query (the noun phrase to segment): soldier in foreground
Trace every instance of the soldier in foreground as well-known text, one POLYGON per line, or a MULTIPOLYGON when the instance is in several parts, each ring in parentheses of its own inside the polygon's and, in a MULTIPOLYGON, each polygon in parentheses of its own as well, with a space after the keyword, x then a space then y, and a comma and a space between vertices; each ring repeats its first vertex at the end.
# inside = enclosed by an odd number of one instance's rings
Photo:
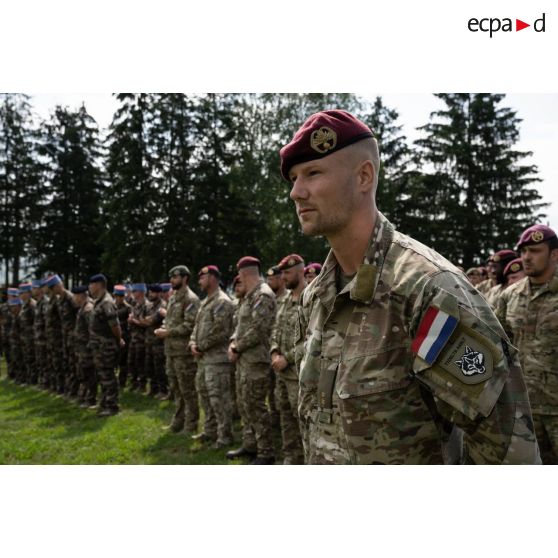
POLYGON ((278 306, 271 342, 271 363, 276 379, 276 397, 280 415, 281 434, 282 438, 283 464, 303 464, 304 457, 298 417, 298 378, 295 365, 294 348, 296 326, 298 319, 298 308, 300 300, 300 296, 306 285, 304 278, 304 261, 298 254, 292 254, 282 259, 278 266, 288 289, 288 295, 278 306))
POLYGON ((193 356, 189 348, 189 343, 200 303, 199 298, 188 286, 191 271, 184 265, 177 265, 168 272, 174 293, 169 300, 163 326, 154 332, 157 337, 165 340, 166 370, 169 386, 175 402, 175 412, 171 423, 168 427, 171 431, 177 433, 183 431, 187 434, 195 434, 197 430, 199 417, 199 405, 195 382, 197 367, 193 356))
POLYGON ((432 464, 444 462, 443 432, 457 427, 464 432, 464 463, 490 464, 505 463, 541 463, 529 403, 516 352, 484 298, 451 263, 429 248, 400 233, 376 208, 375 197, 380 163, 377 142, 366 125, 345 111, 324 111, 310 117, 281 152, 281 175, 292 184, 291 194, 304 235, 325 235, 332 248, 320 274, 303 292, 296 337, 295 355, 300 379, 299 411, 306 461, 313 464, 432 464))
POLYGON ((558 464, 558 278, 555 274, 558 261, 558 238, 552 229, 543 225, 534 225, 523 232, 517 247, 520 252, 526 277, 511 286, 503 292, 498 302, 497 315, 515 345, 518 349, 531 404, 536 434, 540 447, 543 464, 558 464))
POLYGON ((237 364, 238 400, 243 426, 242 446, 236 450, 232 450, 227 453, 227 458, 252 457, 251 464, 273 464, 275 460, 271 429, 271 421, 266 402, 270 384, 269 374, 270 366, 270 338, 276 311, 276 302, 274 293, 260 277, 260 261, 256 258, 247 256, 240 259, 237 264, 243 292, 243 298, 238 311, 238 321, 228 351, 230 361, 237 364))
POLYGON ((226 293, 219 287, 220 271, 215 265, 202 267, 198 275, 200 288, 208 295, 201 303, 189 345, 192 352, 197 361, 197 386, 205 417, 204 428, 200 434, 193 436, 193 439, 214 442, 213 449, 221 449, 233 443, 232 427, 232 403, 230 379, 232 366, 227 357, 228 342, 233 330, 233 303, 226 293))
POLYGON ((100 273, 91 277, 89 281, 89 291, 95 301, 90 320, 89 343, 93 356, 96 376, 101 388, 101 395, 97 414, 100 418, 114 415, 119 412, 118 399, 118 384, 115 373, 115 368, 118 362, 119 354, 119 349, 124 343, 122 337, 113 297, 107 291, 107 278, 100 273))

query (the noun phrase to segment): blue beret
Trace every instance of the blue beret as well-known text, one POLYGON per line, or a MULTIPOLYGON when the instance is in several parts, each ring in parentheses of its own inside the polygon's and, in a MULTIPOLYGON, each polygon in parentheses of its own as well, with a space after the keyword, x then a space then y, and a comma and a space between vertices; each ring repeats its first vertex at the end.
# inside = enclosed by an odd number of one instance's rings
POLYGON ((43 280, 37 279, 39 280, 33 280, 32 283, 32 288, 39 288, 43 286, 43 280))
POLYGON ((20 305, 22 305, 22 302, 20 298, 12 298, 8 300, 8 304, 11 306, 20 305))
POLYGON ((49 287, 53 287, 58 284, 62 282, 61 277, 60 279, 59 275, 52 275, 46 279, 46 285, 49 287))
POLYGON ((88 286, 86 285, 81 285, 77 286, 74 286, 71 290, 72 293, 75 294, 82 294, 87 292, 88 288, 88 286))
POLYGON ((136 284, 132 284, 131 286, 131 290, 132 292, 137 291, 145 293, 147 292, 147 288, 145 283, 140 283, 136 284))
POLYGON ((162 288, 159 284, 155 283, 157 284, 149 284, 147 287, 148 291, 155 292, 162 292, 162 288))
POLYGON ((172 288, 172 284, 170 283, 161 283, 162 292, 167 292, 171 290, 172 288))
POLYGON ((89 283, 94 283, 98 282, 107 283, 107 279, 105 275, 100 273, 94 275, 89 278, 89 283))
POLYGON ((8 288, 7 291, 8 296, 16 296, 16 298, 19 294, 19 290, 16 288, 8 288))
POLYGON ((127 292, 126 287, 123 285, 117 284, 119 285, 115 285, 113 289, 113 294, 119 296, 125 296, 127 292))
POLYGON ((32 287, 31 283, 25 283, 19 285, 19 294, 29 292, 31 292, 32 288, 32 287))

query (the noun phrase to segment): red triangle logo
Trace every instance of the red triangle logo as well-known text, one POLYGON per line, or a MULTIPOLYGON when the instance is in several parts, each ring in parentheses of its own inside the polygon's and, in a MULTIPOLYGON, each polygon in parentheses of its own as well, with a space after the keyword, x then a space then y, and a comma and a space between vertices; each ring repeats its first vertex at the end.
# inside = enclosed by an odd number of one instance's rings
POLYGON ((516 19, 516 31, 519 31, 528 27, 530 27, 530 24, 524 22, 518 19, 516 19))

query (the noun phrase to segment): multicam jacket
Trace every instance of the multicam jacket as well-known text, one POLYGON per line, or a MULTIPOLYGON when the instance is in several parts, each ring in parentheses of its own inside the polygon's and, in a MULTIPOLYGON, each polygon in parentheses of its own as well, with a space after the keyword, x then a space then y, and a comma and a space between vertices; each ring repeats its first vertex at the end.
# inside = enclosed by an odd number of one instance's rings
POLYGON ((199 351, 203 353, 199 360, 201 364, 228 363, 227 350, 230 337, 233 331, 233 318, 234 306, 232 301, 225 292, 219 289, 202 301, 197 314, 194 328, 191 338, 191 343, 195 343, 199 351))
POLYGON ((288 295, 278 304, 277 313, 272 333, 270 353, 276 351, 282 355, 288 361, 288 367, 276 374, 286 379, 297 380, 297 373, 295 365, 295 353, 294 349, 295 335, 298 319, 298 308, 300 303, 299 299, 294 299, 289 291, 288 295))
POLYGON ((270 363, 270 339, 276 313, 276 299, 272 289, 261 279, 258 284, 248 293, 243 297, 238 310, 238 323, 231 339, 235 342, 236 348, 245 363, 270 363))
POLYGON ((200 304, 199 297, 187 286, 183 286, 171 296, 167 304, 167 312, 164 321, 164 328, 168 331, 168 335, 165 339, 165 354, 172 356, 183 356, 191 358, 193 361, 193 356, 189 348, 190 337, 194 327, 196 317, 200 304))
POLYGON ((524 278, 504 291, 499 300, 497 315, 513 343, 518 349, 532 409, 534 414, 543 414, 558 415, 558 277, 554 276, 550 282, 537 290, 533 290, 528 277, 524 278))
POLYGON ((507 336, 482 296, 453 265, 431 249, 396 231, 380 213, 362 264, 354 278, 338 294, 336 276, 339 265, 331 251, 321 273, 304 291, 296 336, 295 354, 300 380, 299 413, 307 463, 414 464, 443 463, 439 425, 456 425, 463 430, 467 463, 540 463, 530 408, 515 349, 508 344, 507 336), (423 351, 424 346, 431 347, 426 355, 423 351))

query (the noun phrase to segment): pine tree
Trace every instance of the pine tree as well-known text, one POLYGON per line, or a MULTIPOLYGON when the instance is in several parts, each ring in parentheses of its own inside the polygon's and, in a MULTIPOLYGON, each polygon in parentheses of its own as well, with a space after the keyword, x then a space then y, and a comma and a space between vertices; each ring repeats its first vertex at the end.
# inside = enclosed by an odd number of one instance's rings
POLYGON ((37 213, 41 196, 40 168, 37 162, 37 129, 27 96, 18 94, 5 94, 0 96, 0 223, 1 230, 0 247, 0 256, 3 261, 6 285, 11 281, 14 285, 19 283, 22 263, 25 267, 31 263, 29 256, 29 242, 37 230, 35 225, 40 217, 37 213))
POLYGON ((538 180, 536 166, 524 164, 524 159, 532 153, 518 151, 513 147, 519 138, 519 125, 521 121, 512 109, 500 106, 505 95, 487 94, 438 94, 447 107, 431 114, 431 123, 419 128, 427 135, 416 142, 421 150, 422 160, 431 170, 422 176, 423 195, 429 199, 429 210, 422 217, 430 223, 428 238, 421 238, 455 262, 467 266, 480 263, 491 251, 512 247, 523 229, 544 217, 539 211, 545 207, 534 185, 538 180))
POLYGON ((104 188, 102 170, 100 166, 102 153, 98 127, 84 106, 75 111, 65 107, 57 106, 49 121, 43 124, 43 139, 40 150, 44 172, 44 185, 46 196, 41 227, 34 237, 35 251, 40 258, 37 272, 52 270, 64 275, 69 284, 85 280, 92 274, 100 270, 100 236, 99 207, 104 188))

